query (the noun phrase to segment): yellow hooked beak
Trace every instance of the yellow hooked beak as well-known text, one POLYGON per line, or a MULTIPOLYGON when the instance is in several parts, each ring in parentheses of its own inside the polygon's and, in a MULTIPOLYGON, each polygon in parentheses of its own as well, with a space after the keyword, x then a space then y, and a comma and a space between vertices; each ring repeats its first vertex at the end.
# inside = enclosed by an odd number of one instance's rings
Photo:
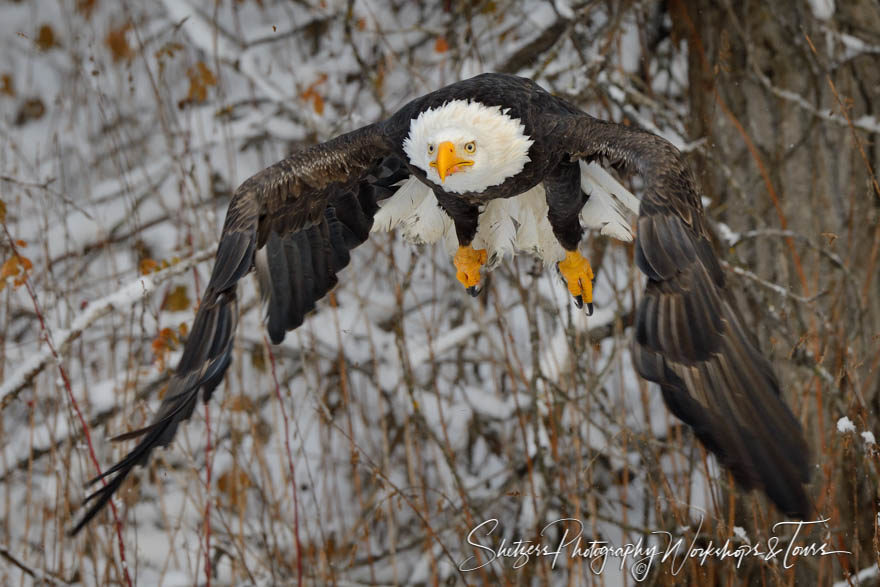
POLYGON ((437 147, 437 155, 435 160, 430 163, 430 166, 436 168, 442 183, 446 176, 462 170, 463 167, 473 165, 473 161, 459 158, 456 153, 455 145, 450 141, 443 141, 437 147))

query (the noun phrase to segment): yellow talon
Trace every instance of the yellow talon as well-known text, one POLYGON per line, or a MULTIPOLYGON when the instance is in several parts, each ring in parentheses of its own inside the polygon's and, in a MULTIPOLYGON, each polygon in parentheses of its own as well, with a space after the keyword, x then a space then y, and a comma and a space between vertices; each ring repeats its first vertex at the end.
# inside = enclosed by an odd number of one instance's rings
POLYGON ((565 259, 558 263, 558 268, 566 282, 567 287, 571 295, 576 298, 581 297, 583 303, 591 304, 593 300, 593 291, 592 282, 594 275, 589 261, 576 251, 567 251, 565 259))
POLYGON ((484 249, 477 250, 469 245, 467 246, 460 246, 454 257, 453 261, 457 271, 456 278, 467 288, 473 288, 480 284, 480 269, 487 260, 487 251, 484 249))

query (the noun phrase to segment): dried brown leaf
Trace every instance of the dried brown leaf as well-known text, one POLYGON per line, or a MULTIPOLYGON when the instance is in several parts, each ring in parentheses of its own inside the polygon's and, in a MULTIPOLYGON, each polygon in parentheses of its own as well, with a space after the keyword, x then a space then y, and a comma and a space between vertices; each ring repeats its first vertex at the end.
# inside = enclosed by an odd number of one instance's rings
POLYGON ((140 261, 139 266, 140 274, 145 275, 158 270, 160 265, 154 260, 150 258, 145 258, 140 261))
POLYGON ((6 260, 0 268, 0 285, 5 286, 6 279, 13 278, 13 286, 18 287, 24 284, 28 273, 32 268, 32 262, 26 257, 16 254, 6 260))
POLYGON ((265 355, 262 347, 257 347, 251 352, 250 357, 251 363, 255 369, 261 372, 266 372, 267 368, 267 363, 265 355))
POLYGON ((225 402, 224 406, 227 410, 235 412, 245 412, 252 411, 254 407, 253 401, 247 396, 243 394, 236 394, 232 396, 225 402))
POLYGON ((49 24, 44 24, 39 28, 36 39, 36 44, 41 50, 46 51, 58 45, 53 28, 49 24))
POLYGON ((11 97, 15 97, 14 83, 13 78, 11 73, 5 73, 0 76, 0 94, 5 95, 11 97))
POLYGON ((164 370, 165 366, 165 361, 167 353, 175 348, 180 341, 173 329, 165 327, 161 330, 153 341, 151 347, 154 354, 159 365, 159 370, 164 370))
POLYGON ((128 44, 127 35, 128 31, 133 27, 130 22, 116 29, 111 29, 107 35, 104 42, 110 51, 114 62, 131 59, 134 54, 132 47, 128 44))
POLYGON ((187 287, 184 285, 178 285, 166 296, 162 306, 162 310, 175 311, 183 311, 189 308, 191 304, 191 301, 187 293, 187 287))
POLYGON ((0 268, 0 281, 4 281, 10 277, 17 276, 20 270, 18 257, 14 255, 6 260, 0 268))
POLYGON ((312 102, 313 108, 316 114, 322 115, 324 111, 324 98, 317 92, 317 87, 324 83, 327 79, 327 74, 320 74, 322 75, 299 95, 303 100, 312 102))
POLYGON ((217 79, 215 75, 205 63, 200 61, 194 67, 189 69, 187 74, 190 81, 190 87, 185 102, 203 103, 207 98, 207 94, 208 88, 217 84, 217 79))
POLYGON ((87 19, 90 19, 93 11, 97 4, 96 0, 78 0, 76 6, 76 10, 81 14, 87 19))
POLYGON ((38 120, 45 114, 45 106, 42 100, 38 97, 34 97, 23 101, 19 109, 15 119, 15 125, 21 126, 31 121, 38 120))
POLYGON ((240 510, 244 508, 246 504, 246 492, 252 483, 247 473, 239 469, 235 470, 231 469, 220 474, 217 480, 217 488, 227 499, 230 506, 240 510))

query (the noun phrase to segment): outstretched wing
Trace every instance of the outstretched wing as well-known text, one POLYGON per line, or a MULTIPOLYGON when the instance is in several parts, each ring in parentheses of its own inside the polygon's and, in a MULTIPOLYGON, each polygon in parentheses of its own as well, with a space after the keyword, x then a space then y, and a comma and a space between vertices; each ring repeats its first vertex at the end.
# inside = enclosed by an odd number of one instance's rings
POLYGON ((706 221, 692 174, 673 145, 651 133, 577 114, 550 117, 547 128, 571 157, 587 160, 605 159, 612 165, 640 173, 645 183, 637 227, 636 262, 649 279, 636 315, 634 363, 641 376, 660 385, 667 408, 692 428, 699 439, 732 472, 737 482, 746 488, 762 488, 781 511, 790 516, 807 517, 810 507, 803 485, 809 479, 809 455, 801 427, 781 397, 779 383, 768 360, 760 352, 746 329, 725 286, 725 277, 709 239, 706 221))
POLYGON ((268 329, 273 343, 281 342, 286 331, 301 325, 304 315, 337 283, 336 273, 348 264, 350 250, 367 239, 378 200, 390 195, 393 183, 400 179, 404 166, 391 152, 381 126, 371 125, 292 155, 249 178, 236 191, 229 206, 211 277, 196 315, 194 323, 168 390, 149 426, 118 436, 117 440, 141 438, 140 442, 118 463, 91 481, 90 485, 112 475, 105 485, 84 499, 89 508, 70 533, 75 535, 104 507, 135 465, 144 465, 155 447, 169 445, 180 423, 192 415, 201 389, 206 402, 219 384, 231 360, 233 339, 238 317, 237 282, 253 268, 257 250, 266 251, 260 281, 268 311, 268 329))
POLYGON ((287 332, 301 325, 306 315, 315 308, 315 303, 333 288, 337 282, 336 273, 349 264, 351 250, 366 241, 370 233, 379 202, 392 196, 399 182, 409 177, 409 171, 397 156, 388 156, 369 169, 354 186, 344 189, 335 189, 330 193, 323 217, 312 225, 284 236, 276 231, 269 232, 265 246, 256 252, 255 262, 262 297, 267 309, 266 319, 268 334, 273 344, 279 344, 287 332))

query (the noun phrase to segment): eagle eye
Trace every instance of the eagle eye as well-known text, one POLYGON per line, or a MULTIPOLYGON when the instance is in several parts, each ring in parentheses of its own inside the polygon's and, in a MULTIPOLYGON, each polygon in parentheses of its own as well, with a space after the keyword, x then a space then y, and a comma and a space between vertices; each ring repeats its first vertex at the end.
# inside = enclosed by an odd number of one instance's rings
POLYGON ((464 148, 466 152, 471 154, 475 153, 476 149, 475 141, 472 141, 465 144, 464 148))
POLYGON ((428 144, 427 149, 428 154, 433 154, 435 149, 435 148, 434 144, 428 144))

